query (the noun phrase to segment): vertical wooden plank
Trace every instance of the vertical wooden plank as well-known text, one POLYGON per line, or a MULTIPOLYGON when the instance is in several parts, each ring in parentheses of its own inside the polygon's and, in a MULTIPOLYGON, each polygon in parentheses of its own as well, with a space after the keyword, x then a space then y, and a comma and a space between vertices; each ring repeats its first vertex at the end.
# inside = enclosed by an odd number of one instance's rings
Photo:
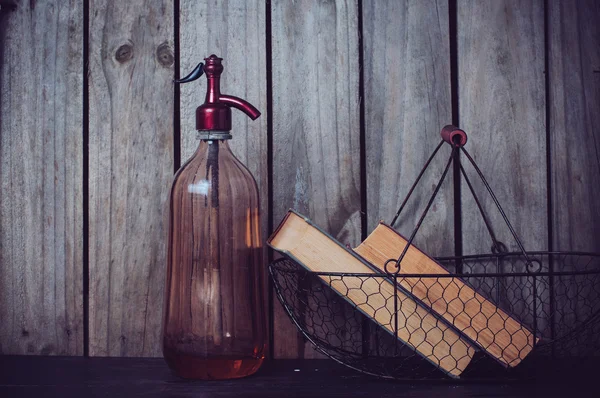
POLYGON ((82 278, 82 148, 83 10, 79 1, 46 1, 19 2, 16 11, 0 10, 0 299, 0 354, 82 355, 83 351, 82 278))
MULTIPOLYGON (((425 163, 441 139, 439 133, 443 126, 452 122, 450 84, 449 13, 447 0, 416 1, 412 0, 388 0, 384 1, 366 0, 363 5, 364 88, 365 92, 367 204, 368 232, 372 231, 380 220, 390 223, 425 163)), ((448 176, 415 239, 416 246, 435 256, 454 255, 454 240, 448 238, 454 235, 454 215, 452 181, 452 172, 448 176)), ((441 176, 451 150, 448 145, 441 149, 425 174, 394 227, 405 236, 410 236, 441 176)), ((371 354, 379 353, 385 347, 386 337, 380 335, 379 328, 373 327, 371 333, 371 354)))
MULTIPOLYGON (((222 92, 246 99, 262 112, 262 116, 255 121, 250 120, 246 115, 234 109, 232 112, 233 122, 231 146, 237 157, 247 165, 256 178, 266 207, 267 193, 266 158, 267 128, 266 102, 265 7, 264 1, 258 0, 247 1, 241 0, 231 0, 225 3, 215 0, 181 0, 180 9, 180 39, 181 75, 186 74, 206 57, 213 53, 222 58, 225 69, 221 82, 222 92)), ((181 155, 182 163, 192 155, 198 146, 195 127, 195 108, 205 102, 206 84, 204 78, 196 83, 181 85, 181 155)))
MULTIPOLYGON (((553 249, 600 252, 600 112, 600 28, 597 22, 600 18, 600 3, 592 0, 579 0, 572 2, 548 2, 549 90, 551 177, 553 249)), ((594 293, 597 277, 555 277, 555 305, 556 337, 562 335, 580 322, 584 322, 600 305, 594 293)), ((579 261, 557 262, 554 267, 556 271, 579 271, 591 268, 584 257, 579 261)))
MULTIPOLYGON (((486 177, 527 251, 547 249, 547 195, 544 63, 544 13, 542 0, 490 0, 480 1, 458 0, 457 7, 459 98, 459 113, 460 125, 469 135, 468 149, 486 177)), ((501 305, 531 326, 533 321, 533 281, 528 277, 492 281, 487 292, 498 296, 501 305)), ((492 242, 467 185, 462 183, 463 254, 490 253, 492 242)), ((492 200, 466 158, 462 157, 463 163, 494 229, 497 239, 505 244, 509 251, 520 251, 492 200)), ((524 263, 502 262, 499 269, 485 268, 487 272, 525 272, 524 263)), ((482 267, 471 268, 470 272, 484 272, 482 267)), ((537 288, 546 287, 545 280, 537 288)))
MULTIPOLYGON (((527 250, 545 249, 547 245, 546 170, 543 4, 542 0, 494 0, 478 1, 458 0, 458 15, 459 113, 461 127, 466 130, 470 138, 467 148, 486 176, 527 250)), ((489 252, 491 241, 466 185, 463 189, 463 245, 465 254, 489 252)), ((477 178, 471 178, 496 230, 497 237, 512 251, 518 249, 484 188, 477 178)))
MULTIPOLYGON (((452 122, 451 110, 448 5, 446 0, 419 1, 409 0, 376 1, 368 0, 363 2, 363 13, 366 138, 367 208, 369 232, 382 220, 390 222, 425 163, 441 139, 439 133, 443 126, 452 122)), ((416 245, 432 255, 454 255, 453 229, 453 203, 452 176, 450 172, 415 240, 416 245)), ((396 228, 406 236, 410 236, 445 167, 451 148, 447 146, 440 151, 396 224, 396 228)))
MULTIPOLYGON (((295 1, 272 0, 273 146, 273 207, 274 222, 279 223, 288 208, 293 208, 304 214, 342 242, 356 245, 360 240, 360 154, 359 119, 358 6, 355 0, 295 1)), ((287 318, 280 305, 276 303, 275 318, 274 355, 278 357, 315 356, 312 348, 306 349, 295 328, 287 318)))
POLYGON ((171 3, 164 0, 136 1, 91 0, 90 5, 89 151, 90 307, 90 354, 116 356, 158 356, 161 351, 160 337, 165 269, 166 230, 163 217, 173 171, 173 87, 173 11, 171 3))
MULTIPOLYGON (((232 138, 230 145, 234 153, 249 169, 257 181, 260 201, 262 242, 268 235, 268 180, 267 155, 266 54, 265 4, 263 0, 230 0, 224 4, 218 0, 181 0, 180 5, 180 74, 184 76, 206 57, 213 53, 222 58, 225 69, 221 81, 221 89, 223 93, 246 99, 262 112, 261 117, 254 121, 238 110, 232 109, 232 138)), ((205 101, 206 82, 203 76, 199 82, 181 85, 181 159, 183 164, 194 152, 200 143, 196 140, 195 120, 195 109, 205 101)), ((265 264, 265 288, 267 284, 266 244, 263 256, 265 264)))
POLYGON ((597 22, 600 17, 600 3, 592 0, 578 0, 572 3, 549 2, 550 135, 552 175, 553 233, 554 248, 558 250, 600 251, 600 147, 600 28, 597 22))

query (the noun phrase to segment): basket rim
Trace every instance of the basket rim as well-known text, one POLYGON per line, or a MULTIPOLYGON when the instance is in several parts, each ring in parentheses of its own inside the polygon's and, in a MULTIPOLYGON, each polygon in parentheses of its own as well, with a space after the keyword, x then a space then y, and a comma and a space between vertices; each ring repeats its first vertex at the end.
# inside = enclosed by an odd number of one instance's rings
MULTIPOLYGON (((452 272, 444 273, 402 273, 402 271, 386 273, 358 273, 340 272, 312 271, 300 266, 295 269, 291 269, 281 266, 282 263, 288 262, 297 263, 295 259, 285 256, 269 262, 269 267, 279 272, 290 273, 298 273, 309 274, 319 276, 342 277, 347 277, 351 276, 355 277, 394 278, 463 278, 492 277, 533 277, 589 275, 600 274, 600 269, 595 269, 576 271, 541 271, 541 269, 535 271, 515 272, 497 272, 493 273, 489 272, 477 273, 456 273, 452 272)), ((448 261, 453 260, 466 259, 470 260, 495 258, 500 259, 508 257, 523 256, 522 252, 505 253, 461 256, 447 257, 436 257, 435 261, 448 261)), ((530 255, 562 255, 585 256, 600 258, 600 253, 586 252, 554 251, 534 251, 526 253, 530 255)))
MULTIPOLYGON (((495 253, 490 253, 474 254, 459 256, 446 256, 434 257, 438 261, 446 261, 460 259, 474 259, 496 257, 500 257, 523 256, 523 252, 519 251, 511 251, 513 252, 495 253)), ((600 257, 600 252, 578 251, 571 251, 567 250, 563 251, 557 250, 538 250, 536 251, 526 251, 525 253, 528 255, 568 255, 585 256, 600 257)))

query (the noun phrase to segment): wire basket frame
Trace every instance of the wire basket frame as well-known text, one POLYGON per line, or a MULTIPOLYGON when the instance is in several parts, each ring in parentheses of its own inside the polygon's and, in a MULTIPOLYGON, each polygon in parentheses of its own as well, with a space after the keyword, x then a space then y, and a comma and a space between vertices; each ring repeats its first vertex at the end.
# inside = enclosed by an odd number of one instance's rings
MULTIPOLYGON (((534 351, 517 368, 504 370, 482 353, 474 357, 463 376, 515 378, 530 377, 528 370, 535 364, 538 357, 588 356, 600 353, 600 272, 600 256, 588 253, 532 252, 533 256, 543 265, 543 270, 535 274, 526 272, 527 265, 519 252, 462 257, 464 271, 460 277, 480 294, 517 319, 538 338, 534 351), (551 273, 545 270, 551 257, 559 268, 581 270, 551 273), (551 275, 554 283, 555 296, 553 301, 549 297, 551 275), (491 369, 489 374, 479 372, 480 368, 491 369), (505 270, 498 274, 497 269, 505 270)), ((353 278, 380 284, 395 277, 399 284, 403 279, 410 278, 420 280, 413 286, 427 289, 433 279, 437 282, 458 276, 454 273, 423 276, 415 275, 315 273, 307 270, 291 259, 282 258, 272 263, 270 269, 276 292, 286 311, 301 332, 320 351, 339 362, 366 373, 383 377, 401 379, 444 378, 443 374, 420 357, 415 351, 381 328, 374 328, 365 336, 364 329, 365 317, 359 307, 368 303, 369 299, 365 293, 364 301, 353 303, 342 298, 333 290, 353 278)), ((390 329, 398 331, 408 327, 406 317, 388 311, 384 306, 373 310, 387 311, 390 329)), ((425 335, 431 330, 424 324, 420 330, 410 330, 413 335, 425 335)), ((455 258, 437 259, 452 269, 455 258)), ((486 314, 467 314, 475 319, 486 314)), ((346 283, 350 290, 356 283, 346 283)), ((436 361, 449 360, 440 356, 436 361)), ((451 358, 458 362, 461 357, 451 358)), ((507 333, 502 330, 495 333, 507 333)))
POLYGON ((449 317, 462 317, 488 325, 482 332, 493 336, 490 345, 494 345, 496 338, 511 342, 504 350, 520 350, 511 343, 518 333, 531 332, 534 337, 527 350, 534 349, 517 367, 503 366, 484 352, 493 347, 480 347, 461 376, 463 380, 527 378, 537 373, 540 362, 548 358, 589 357, 600 354, 600 254, 579 252, 527 252, 482 173, 463 146, 467 140, 466 133, 453 126, 446 126, 442 131, 442 140, 426 163, 397 212, 391 224, 395 223, 427 168, 444 142, 451 143, 453 150, 437 185, 399 258, 388 260, 380 273, 370 274, 311 272, 290 258, 277 259, 269 267, 277 297, 300 332, 320 351, 338 362, 365 373, 385 378, 402 379, 448 379, 438 368, 450 369, 461 366, 464 352, 455 348, 461 344, 451 335, 458 335, 461 341, 474 342, 467 334, 468 325, 462 329, 447 321, 449 304, 444 295, 435 302, 420 301, 414 297, 429 297, 428 291, 433 286, 444 291, 459 288, 452 278, 457 278, 500 309, 491 315, 481 310, 482 302, 475 295, 467 300, 479 305, 462 306, 462 311, 449 317), (403 258, 425 218, 453 161, 458 162, 458 151, 462 151, 478 174, 509 229, 520 251, 508 253, 504 244, 498 240, 463 168, 459 163, 460 171, 474 197, 491 239, 491 254, 435 258, 450 274, 407 274, 401 272, 403 258), (398 289, 427 308, 436 308, 431 313, 440 322, 433 325, 408 301, 399 300, 398 289), (493 318, 502 316, 503 311, 523 324, 523 330, 491 327, 493 318), (382 286, 391 283, 400 288, 394 290, 394 312, 387 305, 373 308, 373 303, 385 302, 382 286), (372 312, 379 313, 380 327, 369 326, 375 322, 363 314, 363 306, 370 306, 372 312), (431 352, 426 361, 417 351, 431 352), (398 339, 399 335, 408 336, 408 345, 398 339), (366 293, 375 291, 374 284, 379 286, 379 293, 366 293), (429 338, 439 333, 448 333, 434 338, 429 338), (453 333, 444 332, 448 325, 453 333), (371 285, 369 289, 361 290, 367 284, 371 285))

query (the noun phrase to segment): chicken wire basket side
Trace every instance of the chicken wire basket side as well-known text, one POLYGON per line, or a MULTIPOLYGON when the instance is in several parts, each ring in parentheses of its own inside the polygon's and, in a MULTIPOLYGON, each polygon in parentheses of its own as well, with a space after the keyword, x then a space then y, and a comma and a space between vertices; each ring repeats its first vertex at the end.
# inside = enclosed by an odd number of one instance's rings
MULTIPOLYGON (((424 360, 413 347, 425 343, 421 337, 410 346, 399 340, 394 333, 411 328, 406 319, 417 315, 413 312, 406 314, 401 307, 394 314, 384 307, 373 309, 385 312, 389 324, 377 324, 365 315, 361 307, 370 303, 366 291, 363 300, 348 301, 339 292, 339 287, 352 278, 378 283, 395 278, 399 284, 404 278, 430 279, 421 286, 431 286, 431 281, 459 277, 487 299, 520 321, 536 338, 532 352, 516 368, 501 367, 480 349, 460 378, 491 379, 523 378, 531 376, 530 371, 542 359, 600 355, 600 255, 583 253, 537 252, 531 254, 539 259, 545 269, 552 258, 556 266, 580 270, 552 273, 541 270, 534 274, 523 271, 526 265, 519 253, 497 254, 463 257, 463 274, 445 274, 423 277, 412 275, 318 273, 309 271, 291 258, 282 258, 273 262, 269 268, 277 296, 297 328, 320 352, 345 365, 365 373, 385 378, 402 379, 446 379, 444 373, 439 371, 437 362, 454 360, 458 364, 462 358, 435 357, 431 360, 424 360), (549 296, 551 276, 554 284, 554 301, 549 296), (497 273, 499 266, 513 271, 497 273)), ((407 331, 409 335, 426 336, 431 328, 424 325, 407 331)), ((489 317, 482 313, 468 314, 470 318, 489 317)), ((437 259, 440 263, 456 261, 456 257, 449 259, 437 259)), ((507 331, 495 330, 498 335, 507 331)))
POLYGON ((449 143, 453 149, 444 171, 400 256, 389 260, 379 272, 367 274, 311 272, 293 258, 287 256, 270 263, 269 269, 277 297, 298 329, 318 350, 336 361, 361 372, 384 378, 407 380, 447 380, 460 374, 461 380, 518 380, 535 377, 550 359, 558 359, 569 366, 600 355, 600 253, 526 251, 480 169, 463 146, 468 139, 465 132, 453 126, 445 126, 442 130, 442 140, 428 160, 402 203, 390 225, 394 225, 423 175, 444 142, 449 143), (503 243, 497 240, 490 222, 463 168, 459 163, 461 176, 466 182, 491 237, 492 251, 488 254, 435 258, 449 273, 437 274, 408 274, 402 271, 402 261, 460 150, 478 174, 510 231, 520 251, 508 253, 503 243), (519 322, 520 328, 508 327, 506 314, 519 322), (396 286, 392 298, 382 286, 390 283, 396 286), (493 313, 483 310, 485 300, 496 307, 493 313), (463 349, 463 345, 472 345, 476 351, 472 356, 463 349), (461 300, 450 294, 446 297, 445 292, 458 289, 461 300), (515 343, 530 335, 525 346, 515 343), (431 289, 442 290, 444 294, 429 294, 431 289), (503 357, 511 357, 515 362, 503 361, 503 357), (479 339, 480 333, 488 339, 479 339), (399 296, 411 298, 403 301, 399 296))

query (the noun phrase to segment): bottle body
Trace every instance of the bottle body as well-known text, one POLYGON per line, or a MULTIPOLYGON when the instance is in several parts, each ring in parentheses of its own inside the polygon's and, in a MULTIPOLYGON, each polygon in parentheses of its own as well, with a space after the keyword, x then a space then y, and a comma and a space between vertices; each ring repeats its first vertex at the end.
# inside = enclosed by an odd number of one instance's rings
POLYGON ((207 379, 225 379, 243 377, 256 372, 264 360, 266 341, 266 323, 264 309, 262 246, 260 234, 259 199, 256 183, 250 172, 232 153, 226 140, 203 140, 192 158, 178 172, 172 186, 170 200, 170 218, 163 332, 163 354, 170 367, 179 375, 186 378, 207 379))

